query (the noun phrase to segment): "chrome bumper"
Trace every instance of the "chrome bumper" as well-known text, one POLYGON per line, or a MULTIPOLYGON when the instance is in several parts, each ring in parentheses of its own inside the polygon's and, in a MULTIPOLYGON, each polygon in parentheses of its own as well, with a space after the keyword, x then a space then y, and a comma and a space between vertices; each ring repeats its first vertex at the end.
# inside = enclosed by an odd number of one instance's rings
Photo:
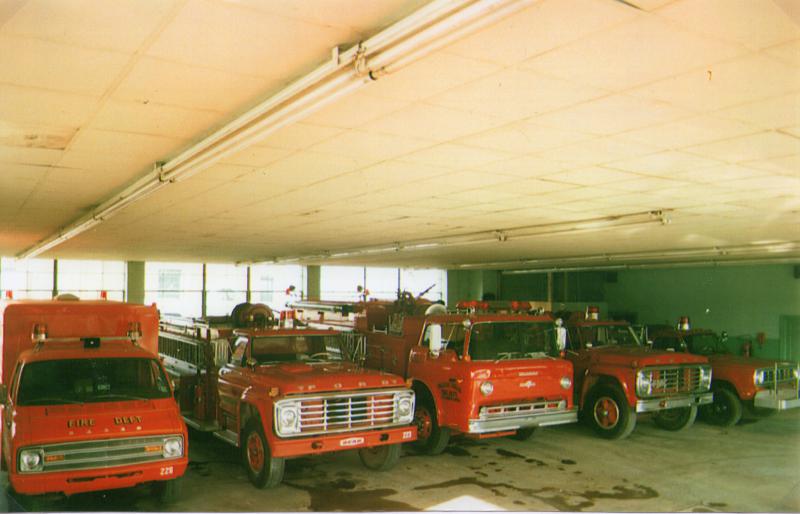
POLYGON ((793 389, 778 390, 778 394, 771 390, 758 391, 754 397, 754 406, 758 408, 762 408, 780 410, 785 410, 800 407, 800 399, 797 390, 793 389))
POLYGON ((636 401, 636 413, 655 412, 668 409, 688 407, 713 403, 713 393, 707 391, 706 393, 690 394, 674 397, 656 398, 636 401))
POLYGON ((470 419, 468 433, 475 434, 488 433, 501 431, 516 430, 521 428, 550 426, 577 422, 577 408, 572 409, 545 413, 482 419, 470 419))

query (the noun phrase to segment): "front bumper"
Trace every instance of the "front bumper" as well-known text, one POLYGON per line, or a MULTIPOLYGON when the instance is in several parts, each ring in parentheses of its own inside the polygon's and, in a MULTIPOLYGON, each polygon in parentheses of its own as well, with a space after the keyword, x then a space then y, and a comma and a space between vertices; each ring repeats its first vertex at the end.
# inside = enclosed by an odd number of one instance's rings
POLYGON ((523 416, 507 416, 495 418, 481 419, 473 419, 469 420, 468 433, 473 434, 479 434, 503 431, 517 430, 522 428, 535 427, 541 427, 572 423, 577 422, 577 408, 571 409, 544 413, 521 415, 523 416))
POLYGON ((316 435, 305 438, 279 439, 273 439, 271 447, 273 457, 286 458, 344 450, 412 442, 417 439, 417 426, 409 425, 398 427, 388 428, 370 431, 342 433, 327 435, 316 435))
POLYGON ((133 487, 143 483, 176 479, 180 477, 185 473, 188 463, 188 457, 133 465, 96 469, 46 472, 26 474, 22 474, 15 472, 9 472, 9 481, 16 492, 27 495, 36 495, 54 493, 69 495, 88 492, 133 487))
POLYGON ((636 404, 636 413, 655 412, 668 409, 689 407, 713 403, 713 392, 707 392, 705 393, 689 394, 680 396, 656 398, 648 399, 638 400, 636 404))
POLYGON ((777 393, 773 390, 765 390, 757 392, 754 397, 754 406, 758 408, 781 410, 786 410, 800 407, 800 400, 797 389, 792 388, 779 389, 777 393))

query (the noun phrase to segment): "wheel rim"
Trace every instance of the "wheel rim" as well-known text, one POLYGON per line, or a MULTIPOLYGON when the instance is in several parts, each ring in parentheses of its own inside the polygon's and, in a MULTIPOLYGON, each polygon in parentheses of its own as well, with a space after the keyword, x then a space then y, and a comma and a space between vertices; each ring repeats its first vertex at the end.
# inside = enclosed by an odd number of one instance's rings
POLYGON ((418 441, 426 441, 431 435, 433 427, 433 421, 430 413, 426 407, 418 407, 415 413, 415 422, 417 426, 418 436, 418 441))
POLYGON ((615 401, 611 398, 606 396, 600 398, 595 402, 594 409, 594 417, 597 424, 604 429, 610 429, 615 427, 619 421, 620 413, 619 407, 615 401))
POLYGON ((249 435, 247 441, 247 456, 249 468, 255 473, 259 473, 263 468, 265 460, 264 446, 260 437, 254 432, 249 435))
POLYGON ((715 400, 712 405, 711 412, 712 410, 712 416, 719 421, 723 421, 727 420, 730 415, 730 406, 727 402, 723 400, 717 401, 715 400))

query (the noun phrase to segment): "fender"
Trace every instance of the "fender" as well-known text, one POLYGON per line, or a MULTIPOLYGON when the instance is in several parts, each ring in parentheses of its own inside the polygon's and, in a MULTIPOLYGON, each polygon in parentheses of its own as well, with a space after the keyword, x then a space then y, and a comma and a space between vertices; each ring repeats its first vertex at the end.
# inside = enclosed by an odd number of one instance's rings
POLYGON ((429 395, 432 398, 436 412, 437 419, 440 426, 446 426, 444 417, 446 414, 442 407, 442 399, 436 387, 431 387, 431 385, 422 379, 416 378, 413 380, 412 387, 416 394, 417 392, 416 402, 421 402, 425 394, 429 395))
POLYGON ((596 365, 589 368, 581 389, 580 404, 583 405, 590 390, 596 385, 602 381, 610 381, 619 385, 626 397, 627 401, 630 406, 635 408, 637 402, 637 398, 635 392, 635 370, 631 368, 608 365, 596 365))
POLYGON ((243 419, 244 416, 249 419, 248 411, 259 416, 268 443, 272 450, 273 433, 273 424, 272 399, 262 391, 257 391, 251 385, 243 391, 237 406, 237 416, 239 423, 239 428, 240 436, 246 425, 248 419, 243 419))
POLYGON ((712 387, 719 386, 727 388, 736 394, 742 400, 749 400, 753 398, 756 392, 756 388, 751 378, 752 374, 746 377, 741 374, 734 373, 730 374, 719 373, 715 369, 712 375, 712 387))

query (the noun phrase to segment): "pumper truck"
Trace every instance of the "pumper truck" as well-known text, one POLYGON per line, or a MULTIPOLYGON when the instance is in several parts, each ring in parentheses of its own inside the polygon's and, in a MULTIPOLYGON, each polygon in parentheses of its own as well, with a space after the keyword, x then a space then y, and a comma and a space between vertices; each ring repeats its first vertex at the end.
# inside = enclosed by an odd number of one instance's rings
POLYGON ((153 483, 164 500, 173 500, 178 493, 179 479, 187 468, 187 431, 172 393, 171 384, 157 356, 158 313, 155 305, 147 306, 110 301, 81 301, 74 297, 41 301, 10 301, 0 303, 0 345, 2 349, 2 466, 7 470, 11 489, 22 495, 40 495, 50 493, 72 494, 153 483))
POLYGON ((249 478, 256 487, 271 487, 281 483, 286 459, 356 448, 363 464, 369 469, 386 470, 394 466, 400 457, 401 443, 415 441, 417 431, 413 425, 414 393, 403 378, 392 374, 366 369, 351 361, 350 356, 360 344, 353 334, 282 324, 275 320, 270 309, 262 304, 240 304, 230 316, 192 320, 162 319, 159 347, 170 374, 180 381, 179 396, 184 417, 190 427, 206 431, 240 449, 249 478))

